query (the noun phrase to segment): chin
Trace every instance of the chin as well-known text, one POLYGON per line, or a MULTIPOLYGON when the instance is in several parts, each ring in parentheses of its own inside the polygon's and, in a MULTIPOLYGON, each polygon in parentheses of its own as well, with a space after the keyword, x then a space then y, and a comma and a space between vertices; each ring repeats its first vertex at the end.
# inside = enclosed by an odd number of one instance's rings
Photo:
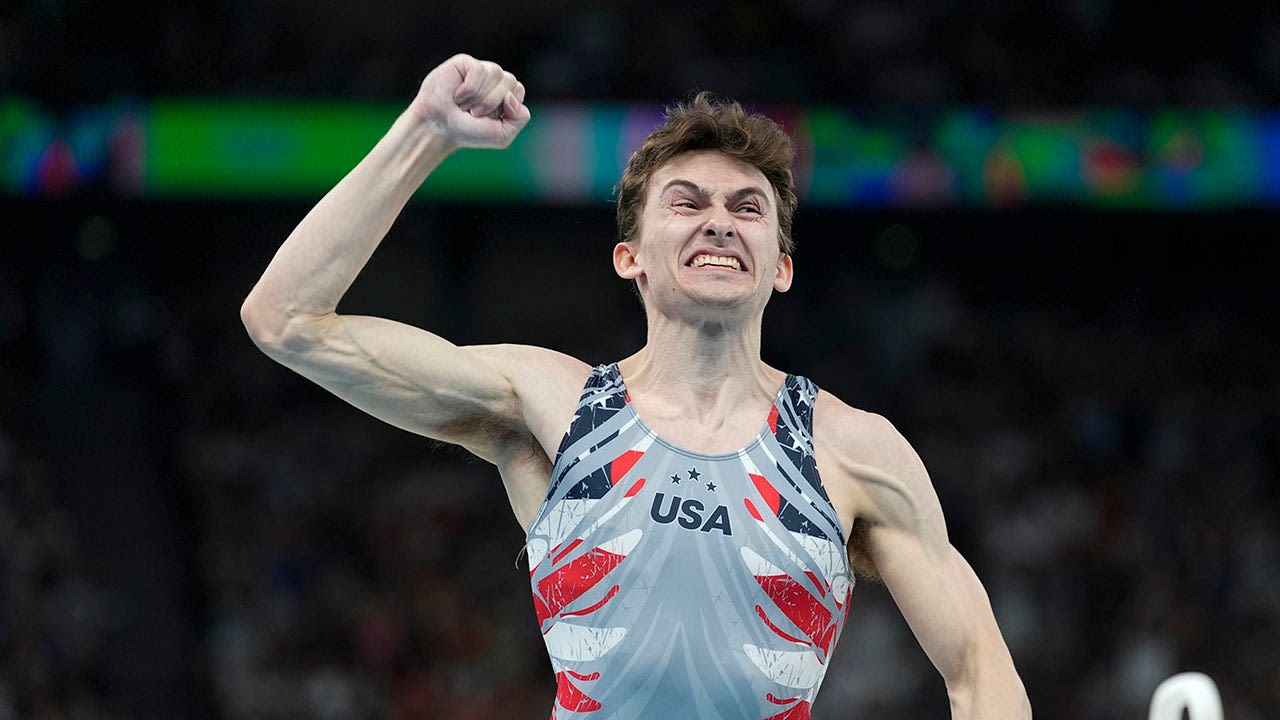
POLYGON ((702 314, 714 314, 725 318, 749 315, 753 312, 762 312, 769 299, 768 293, 761 299, 759 287, 747 288, 740 284, 735 285, 712 283, 682 283, 667 292, 659 294, 666 297, 651 296, 653 302, 661 307, 665 306, 671 315, 702 314))
POLYGON ((755 293, 747 293, 740 290, 735 291, 725 288, 720 291, 703 289, 689 292, 687 297, 699 308, 723 313, 744 314, 763 309, 763 305, 755 293))
POLYGON ((753 294, 754 288, 746 288, 742 284, 718 283, 690 283, 682 284, 680 288, 684 296, 699 304, 734 305, 749 302, 753 294))

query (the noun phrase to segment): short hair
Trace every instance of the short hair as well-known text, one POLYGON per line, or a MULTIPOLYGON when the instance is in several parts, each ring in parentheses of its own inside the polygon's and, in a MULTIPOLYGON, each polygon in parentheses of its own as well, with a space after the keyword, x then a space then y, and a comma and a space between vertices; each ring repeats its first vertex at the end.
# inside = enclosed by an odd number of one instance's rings
POLYGON ((775 121, 760 113, 748 113, 736 101, 715 99, 708 91, 701 91, 690 101, 667 106, 663 121, 631 155, 616 188, 617 204, 616 210, 619 239, 624 242, 631 240, 638 230, 648 184, 654 172, 679 155, 690 151, 716 150, 756 167, 773 186, 778 202, 779 246, 783 253, 789 255, 795 250, 791 234, 792 222, 797 203, 792 165, 794 150, 792 140, 775 121))

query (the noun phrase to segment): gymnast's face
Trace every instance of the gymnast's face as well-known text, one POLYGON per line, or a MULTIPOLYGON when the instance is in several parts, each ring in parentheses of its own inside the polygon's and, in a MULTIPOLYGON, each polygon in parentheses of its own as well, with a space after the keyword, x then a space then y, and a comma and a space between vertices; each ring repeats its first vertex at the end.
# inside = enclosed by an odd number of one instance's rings
POLYGON ((614 251, 614 267, 621 277, 635 280, 648 310, 685 315, 762 313, 772 291, 786 292, 792 281, 792 259, 780 251, 776 193, 758 168, 715 150, 683 153, 653 173, 650 179, 638 228, 633 240, 617 244, 614 251))

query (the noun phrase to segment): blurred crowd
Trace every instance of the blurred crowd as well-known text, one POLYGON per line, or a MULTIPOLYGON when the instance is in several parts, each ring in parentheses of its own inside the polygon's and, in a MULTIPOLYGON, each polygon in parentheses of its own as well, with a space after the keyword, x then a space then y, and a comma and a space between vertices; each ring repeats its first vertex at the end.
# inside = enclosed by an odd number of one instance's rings
MULTIPOLYGON (((775 322, 773 349, 843 398, 886 413, 913 441, 936 479, 954 541, 979 569, 1040 718, 1105 720, 1143 716, 1155 684, 1177 671, 1200 669, 1218 680, 1233 720, 1259 720, 1280 714, 1280 672, 1273 649, 1280 632, 1280 489, 1280 393, 1263 319, 1227 306, 1180 304, 1153 317, 1134 318, 1118 299, 1081 317, 1078 307, 1000 306, 965 298, 954 281, 921 275, 904 286, 856 272, 781 309, 808 320, 808 329, 775 322), (803 336, 815 327, 838 328, 821 344, 803 336)), ((200 509, 202 560, 211 608, 207 640, 217 705, 227 717, 426 718, 546 717, 553 681, 534 623, 519 535, 492 467, 376 424, 340 402, 308 389, 249 423, 191 423, 183 438, 184 475, 200 509)), ((882 587, 865 579, 855 593, 850 625, 815 710, 817 717, 919 718, 945 716, 946 694, 882 587)), ((230 338, 249 356, 231 365, 259 397, 288 375, 230 338)))
POLYGON ((700 87, 758 102, 1036 103, 1249 104, 1273 101, 1280 89, 1280 18, 1267 0, 1230 0, 1209 7, 1185 0, 1153 5, 1126 0, 947 3, 912 0, 847 3, 834 0, 743 0, 691 4, 682 2, 528 3, 414 3, 374 0, 359 3, 237 0, 223 3, 120 1, 106 11, 94 0, 29 0, 0 7, 0 93, 15 91, 58 105, 88 103, 122 95, 189 94, 404 98, 426 71, 451 54, 463 51, 496 60, 521 75, 533 99, 670 99, 700 87))
MULTIPOLYGON (((847 215, 806 215, 797 230, 802 282, 766 314, 766 359, 807 375, 848 402, 889 416, 921 453, 941 496, 953 542, 978 569, 1040 719, 1107 720, 1142 717, 1156 683, 1175 672, 1199 669, 1218 681, 1231 720, 1280 717, 1280 501, 1280 391, 1269 319, 1280 304, 1275 288, 1256 282, 1277 266, 1275 253, 1219 244, 1219 260, 1203 261, 1184 245, 1177 268, 1157 256, 1179 246, 1138 240, 1100 266, 1106 241, 1028 246, 996 216, 842 227, 860 239, 847 251, 804 242, 847 215), (988 264, 983 252, 1025 268, 988 264), (958 239, 1004 232, 998 240, 958 239)), ((546 718, 554 684, 533 615, 521 537, 493 468, 464 453, 379 424, 274 364, 254 349, 237 322, 235 309, 275 242, 235 240, 256 226, 268 234, 288 229, 291 212, 202 208, 199 278, 162 256, 107 267, 90 256, 74 274, 99 276, 109 298, 164 307, 159 328, 137 341, 128 322, 75 322, 7 288, 23 322, 5 326, 5 397, 34 405, 24 382, 51 385, 42 364, 49 348, 88 347, 83 357, 105 368, 130 366, 167 408, 165 433, 138 432, 166 458, 157 480, 187 508, 185 534, 160 536, 163 542, 191 544, 190 662, 171 668, 174 677, 196 676, 190 715, 259 720, 294 718, 546 718), (78 345, 53 340, 92 327, 78 345)), ((121 632, 148 632, 150 618, 128 618, 107 568, 85 549, 94 532, 65 488, 114 482, 87 469, 75 478, 50 478, 61 464, 5 411, 0 438, 0 718, 167 717, 137 712, 109 670, 121 632)), ((539 211, 452 211, 492 240, 491 254, 475 255, 447 241, 416 245, 405 238, 453 222, 414 212, 358 287, 355 307, 447 329, 458 341, 539 340, 597 363, 614 360, 638 346, 642 313, 608 273, 603 245, 594 264, 581 247, 609 219, 603 214, 545 214, 543 245, 492 232, 503 217, 532 228, 539 211), (580 295, 530 292, 523 283, 556 271, 583 278, 580 295), (586 339, 579 333, 583 311, 606 333, 586 339), (436 284, 445 283, 448 299, 430 303, 436 284)), ((815 717, 944 718, 944 688, 881 585, 864 578, 855 591, 849 624, 815 709, 815 717)), ((115 499, 100 511, 128 515, 140 505, 115 499)), ((116 255, 126 256, 124 236, 145 226, 122 221, 116 255)), ((181 575, 181 566, 159 564, 150 573, 181 575)))
MULTIPOLYGON (((234 720, 546 718, 553 699, 553 677, 535 624, 519 533, 494 470, 465 454, 380 425, 274 365, 254 350, 235 317, 252 280, 302 211, 252 206, 95 209, 3 206, 6 219, 0 264, 0 718, 206 717, 234 720), (129 689, 193 681, 180 709, 139 710, 129 689), (130 549, 113 546, 127 525, 153 529, 130 549), (145 664, 150 675, 122 679, 120 665, 145 664), (137 594, 144 572, 171 579, 137 594)), ((1230 720, 1280 718, 1280 376, 1273 281, 1247 292, 1183 266, 1162 276, 1164 246, 1124 254, 1131 237, 1082 238, 1063 277, 1041 267, 1003 266, 1005 255, 1035 244, 1059 216, 1034 218, 1035 235, 1013 235, 996 217, 936 221, 932 233, 900 225, 852 228, 846 214, 798 216, 799 265, 811 274, 766 316, 766 359, 891 419, 929 466, 954 540, 983 578, 1039 719, 1118 720, 1142 717, 1155 684, 1175 671, 1203 670, 1220 684, 1230 720)), ((1280 95, 1280 17, 1268 1, 517 3, 36 1, 0 5, 0 95, 29 95, 57 111, 118 96, 188 95, 394 98, 398 103, 430 67, 457 50, 498 60, 523 78, 532 99, 669 99, 703 87, 756 102, 1267 105, 1280 95)), ((458 239, 382 265, 368 310, 447 330, 454 340, 541 342, 594 363, 617 360, 640 341, 640 310, 612 283, 603 253, 584 266, 582 243, 611 238, 608 213, 524 209, 518 223, 498 211, 454 208, 454 220, 407 219, 458 239), (571 292, 518 284, 571 269, 585 278, 571 292), (581 313, 603 329, 597 345, 578 346, 581 313), (504 251, 474 253, 467 243, 482 237, 504 251), (544 228, 534 244, 509 228, 544 228)), ((883 719, 946 717, 946 693, 883 587, 862 579, 814 716, 883 719)), ((1280 270, 1274 250, 1225 255, 1218 240, 1250 234, 1241 219, 1190 240, 1247 286, 1280 270)))
POLYGON ((92 720, 116 717, 104 685, 106 664, 103 649, 111 627, 112 596, 88 566, 75 520, 53 490, 50 471, 40 454, 22 446, 0 426, 0 666, 0 720, 92 720))

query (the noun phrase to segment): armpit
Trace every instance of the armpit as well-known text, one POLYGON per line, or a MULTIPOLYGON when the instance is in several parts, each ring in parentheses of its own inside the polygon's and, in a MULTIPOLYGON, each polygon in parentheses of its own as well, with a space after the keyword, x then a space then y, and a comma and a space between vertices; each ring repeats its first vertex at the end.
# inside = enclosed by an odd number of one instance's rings
POLYGON ((462 438, 464 446, 493 447, 510 443, 513 439, 524 438, 529 433, 513 423, 491 413, 472 412, 459 415, 442 425, 442 436, 462 438))
POLYGON ((847 550, 850 566, 858 576, 877 582, 883 582, 875 563, 870 548, 870 534, 871 522, 864 518, 858 518, 854 522, 849 536, 847 550))

